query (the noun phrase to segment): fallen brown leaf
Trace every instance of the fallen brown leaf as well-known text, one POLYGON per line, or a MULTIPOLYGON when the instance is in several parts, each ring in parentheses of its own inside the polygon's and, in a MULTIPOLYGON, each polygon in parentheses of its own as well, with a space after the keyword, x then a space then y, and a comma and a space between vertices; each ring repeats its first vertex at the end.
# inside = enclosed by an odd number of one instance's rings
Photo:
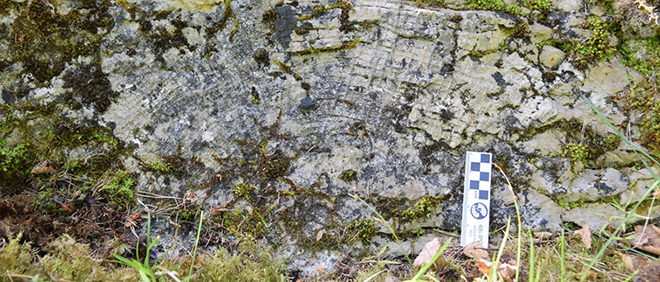
POLYGON ((54 164, 49 160, 47 160, 40 163, 33 167, 31 171, 32 174, 40 174, 56 172, 57 170, 54 164))
POLYGON ((413 263, 415 267, 419 268, 428 263, 432 260, 435 255, 440 249, 442 245, 439 240, 440 239, 436 238, 431 241, 425 244, 425 245, 420 253, 416 258, 413 263))
POLYGON ((578 235, 581 236, 582 241, 589 250, 591 247, 592 242, 591 235, 591 231, 589 225, 590 224, 587 224, 584 226, 579 230, 574 231, 574 235, 578 235))
POLYGON ((658 255, 660 255, 660 228, 653 225, 649 225, 644 228, 644 226, 639 225, 635 227, 635 233, 633 238, 628 240, 633 246, 642 250, 648 252, 658 255))
MULTIPOLYGON (((508 281, 512 281, 512 276, 516 273, 517 266, 510 264, 503 263, 505 264, 500 264, 496 266, 496 270, 499 275, 504 279, 508 281)), ((487 260, 483 259, 478 259, 476 263, 478 268, 480 272, 489 277, 491 266, 492 268, 493 263, 487 260)))
POLYGON ((475 242, 466 246, 465 246, 463 250, 464 254, 471 258, 484 259, 489 259, 489 255, 487 251, 483 248, 480 242, 475 242))
POLYGON ((482 259, 478 259, 476 263, 477 265, 478 270, 482 273, 487 276, 489 276, 490 271, 492 264, 492 262, 482 259))

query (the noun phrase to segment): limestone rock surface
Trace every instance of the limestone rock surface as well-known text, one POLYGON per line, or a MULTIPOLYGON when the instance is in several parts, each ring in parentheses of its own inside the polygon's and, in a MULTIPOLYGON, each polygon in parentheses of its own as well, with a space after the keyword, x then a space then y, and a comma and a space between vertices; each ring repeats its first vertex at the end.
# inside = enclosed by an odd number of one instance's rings
MULTIPOLYGON (((119 167, 134 173, 141 210, 158 204, 161 198, 180 208, 182 202, 215 215, 217 226, 232 227, 278 244, 282 256, 292 260, 290 268, 305 271, 332 266, 345 253, 370 252, 370 246, 385 246, 390 229, 380 223, 373 224, 371 209, 361 199, 376 209, 408 243, 399 254, 420 248, 414 236, 435 229, 460 230, 465 151, 488 151, 514 182, 526 226, 556 231, 564 220, 589 225, 595 230, 607 223, 603 218, 621 213, 599 199, 632 193, 633 202, 648 184, 648 177, 626 175, 636 156, 622 141, 610 148, 602 144, 613 131, 581 96, 585 96, 617 126, 628 125, 628 115, 610 99, 628 92, 630 70, 618 55, 584 67, 574 64, 574 54, 548 45, 539 50, 537 43, 548 40, 587 40, 590 33, 583 28, 582 1, 553 1, 553 10, 543 22, 501 11, 470 10, 463 1, 449 1, 444 8, 422 8, 409 2, 374 0, 350 1, 164 1, 138 0, 122 5, 99 0, 99 7, 86 9, 75 1, 59 7, 58 13, 72 12, 91 21, 74 32, 51 35, 73 37, 77 43, 61 46, 63 51, 48 48, 67 41, 37 41, 36 37, 19 37, 26 24, 15 11, 0 15, 0 53, 9 54, 0 60, 2 103, 13 110, 0 112, 21 125, 0 136, 11 146, 21 143, 37 145, 68 137, 61 147, 39 151, 39 158, 94 163, 100 159, 117 161, 107 169, 119 167), (578 144, 591 148, 580 160, 566 148, 578 144), (584 208, 566 209, 560 202, 588 202, 584 208), (22 49, 19 40, 34 44, 33 51, 22 49), (630 179, 641 179, 629 190, 630 179)), ((493 171, 492 226, 500 226, 515 213, 504 177, 493 171)), ((162 245, 183 241, 171 254, 184 254, 195 236, 176 237, 165 216, 154 221, 151 233, 162 234, 162 245)), ((62 19, 58 29, 79 24, 62 19)))

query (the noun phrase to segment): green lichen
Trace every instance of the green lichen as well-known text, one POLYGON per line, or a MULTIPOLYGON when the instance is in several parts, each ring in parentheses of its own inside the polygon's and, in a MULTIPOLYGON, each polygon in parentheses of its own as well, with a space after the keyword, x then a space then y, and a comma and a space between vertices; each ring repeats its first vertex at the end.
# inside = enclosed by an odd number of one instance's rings
POLYGON ((347 225, 348 234, 355 234, 356 238, 361 240, 365 244, 371 244, 372 240, 376 233, 376 229, 373 220, 361 218, 352 222, 347 225))

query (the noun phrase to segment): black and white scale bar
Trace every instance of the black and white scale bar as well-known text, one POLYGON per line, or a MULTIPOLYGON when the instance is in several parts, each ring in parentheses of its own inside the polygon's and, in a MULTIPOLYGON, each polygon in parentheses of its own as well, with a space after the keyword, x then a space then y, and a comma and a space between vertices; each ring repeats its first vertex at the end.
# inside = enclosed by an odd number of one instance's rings
POLYGON ((461 245, 465 246, 477 241, 481 243, 484 248, 488 248, 489 232, 490 202, 491 180, 492 165, 491 164, 492 156, 490 153, 476 152, 466 152, 465 176, 461 239, 461 245))

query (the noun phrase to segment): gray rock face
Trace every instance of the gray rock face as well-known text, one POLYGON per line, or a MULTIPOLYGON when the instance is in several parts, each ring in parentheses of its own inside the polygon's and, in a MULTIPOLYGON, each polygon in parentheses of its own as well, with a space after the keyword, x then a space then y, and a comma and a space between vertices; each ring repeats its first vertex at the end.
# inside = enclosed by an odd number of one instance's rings
MULTIPOLYGON (((321 266, 331 268, 343 251, 352 253, 355 241, 343 242, 352 223, 372 216, 371 210, 354 196, 367 200, 409 241, 415 232, 431 228, 454 230, 460 228, 464 155, 467 150, 491 152, 515 184, 526 224, 535 229, 558 229, 564 221, 601 226, 607 222, 586 216, 582 209, 565 210, 554 201, 594 201, 624 193, 630 182, 623 170, 608 167, 630 165, 632 151, 596 148, 611 130, 578 94, 585 94, 617 125, 627 122, 621 111, 608 101, 610 96, 621 94, 629 84, 626 68, 617 57, 584 70, 575 67, 563 51, 547 45, 539 51, 535 43, 552 38, 552 26, 532 25, 532 37, 512 33, 525 20, 503 12, 417 8, 404 2, 375 0, 344 3, 309 1, 284 2, 277 5, 258 0, 237 0, 225 5, 199 1, 173 11, 165 2, 139 1, 139 13, 110 4, 111 25, 87 35, 98 45, 98 52, 72 58, 58 71, 38 84, 30 76, 30 69, 17 60, 3 69, 2 93, 12 93, 5 101, 21 110, 16 117, 29 120, 34 128, 47 128, 56 122, 35 118, 25 104, 53 107, 54 112, 78 124, 92 123, 107 130, 128 148, 120 157, 125 167, 137 174, 137 190, 180 199, 193 192, 201 209, 226 208, 223 224, 230 224, 231 213, 255 221, 252 210, 262 213, 268 236, 276 237, 283 256, 296 257, 291 267, 306 270, 321 266), (569 155, 547 157, 563 150, 565 145, 584 142, 595 149, 584 162, 571 160, 569 155), (157 173, 146 165, 158 161, 171 161, 176 173, 157 173), (608 151, 619 156, 596 161, 608 151), (86 91, 98 91, 104 94, 87 98, 86 91), (70 78, 75 73, 84 73, 78 80, 70 78), (29 90, 18 96, 19 86, 29 90), (98 88, 87 90, 86 82, 98 88)), ((503 224, 515 211, 503 177, 493 172, 492 224, 503 224)), ((619 213, 600 202, 584 208, 611 216, 619 213)), ((582 1, 562 1, 557 6, 560 11, 575 11, 582 1)), ((40 138, 16 131, 9 136, 13 143, 40 138)), ((155 221, 153 233, 172 233, 165 220, 155 221)), ((66 148, 68 156, 85 156, 86 147, 66 148)), ((377 224, 375 233, 382 235, 391 231, 377 224)), ((171 244, 176 238, 163 236, 162 244, 171 244)), ((7 23, 17 15, 2 16, 7 23)), ((366 251, 371 241, 360 242, 366 251)), ((97 155, 110 150, 90 150, 97 155)))

